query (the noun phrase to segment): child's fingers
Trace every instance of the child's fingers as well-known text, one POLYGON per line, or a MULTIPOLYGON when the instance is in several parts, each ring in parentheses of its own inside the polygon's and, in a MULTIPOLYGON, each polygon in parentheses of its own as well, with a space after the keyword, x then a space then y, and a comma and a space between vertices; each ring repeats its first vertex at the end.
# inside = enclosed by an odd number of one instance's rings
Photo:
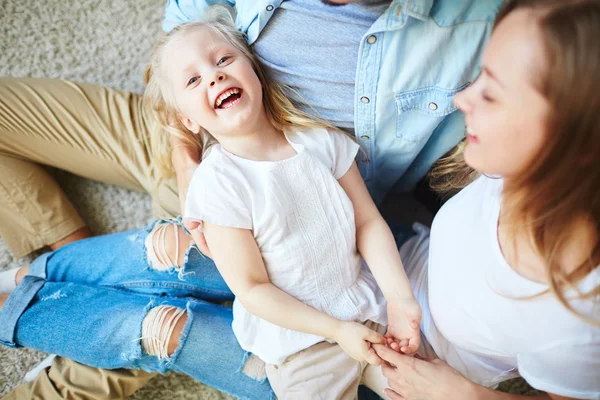
POLYGON ((419 338, 417 337, 418 338, 413 338, 408 341, 407 339, 406 343, 407 342, 405 346, 401 346, 401 351, 406 354, 411 354, 416 353, 419 347, 419 338))
POLYGON ((365 357, 365 359, 368 363, 372 365, 377 366, 381 365, 384 361, 378 356, 373 348, 374 347, 369 346, 369 348, 365 357))
POLYGON ((387 339, 382 335, 378 333, 377 332, 365 327, 366 330, 365 333, 364 339, 372 343, 379 344, 385 344, 387 343, 387 339))

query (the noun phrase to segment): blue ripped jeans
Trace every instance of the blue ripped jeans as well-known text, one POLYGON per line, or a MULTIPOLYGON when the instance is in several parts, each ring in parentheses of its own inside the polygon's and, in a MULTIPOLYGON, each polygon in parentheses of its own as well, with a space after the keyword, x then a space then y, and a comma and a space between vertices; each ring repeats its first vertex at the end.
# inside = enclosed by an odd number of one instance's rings
POLYGON ((233 295, 211 260, 203 256, 194 246, 189 249, 182 269, 171 268, 161 271, 149 266, 145 241, 155 222, 146 230, 137 230, 91 238, 73 243, 38 258, 30 265, 29 273, 11 294, 0 312, 0 343, 10 347, 26 347, 60 355, 91 366, 107 369, 126 368, 164 373, 171 370, 187 374, 201 382, 239 398, 268 399, 274 397, 266 379, 253 379, 241 371, 248 355, 240 347, 231 329, 232 309, 212 302, 233 300, 233 295), (161 305, 168 305, 187 310, 188 319, 179 339, 179 346, 171 356, 163 359, 146 354, 141 343, 142 322, 150 309, 161 305))
MULTIPOLYGON (((186 251, 182 269, 175 266, 161 270, 152 266, 145 243, 149 232, 166 221, 156 221, 146 230, 137 230, 91 238, 73 243, 38 258, 30 265, 29 273, 11 294, 0 312, 0 344, 12 347, 27 347, 69 358, 84 364, 105 369, 128 368, 164 373, 170 370, 185 373, 201 382, 238 398, 267 399, 275 397, 267 380, 246 375, 245 365, 248 355, 239 345, 231 330, 232 314, 231 308, 214 303, 233 300, 233 295, 211 260, 205 257, 193 245, 186 251), (169 356, 164 358, 148 355, 141 345, 143 320, 151 309, 167 305, 186 311, 187 321, 179 338, 179 347, 169 356)), ((391 225, 399 246, 413 234, 411 230, 391 225)), ((358 396, 362 399, 379 399, 371 392, 362 387, 358 396)), ((170 222, 180 226, 180 219, 170 222)), ((158 259, 166 259, 158 252, 158 259)))

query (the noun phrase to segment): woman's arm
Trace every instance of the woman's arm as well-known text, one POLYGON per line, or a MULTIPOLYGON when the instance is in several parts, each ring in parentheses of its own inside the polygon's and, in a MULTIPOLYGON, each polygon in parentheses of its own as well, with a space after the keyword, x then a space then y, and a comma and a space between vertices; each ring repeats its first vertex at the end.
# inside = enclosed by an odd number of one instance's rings
POLYGON ((409 400, 413 399, 428 400, 445 400, 454 398, 464 400, 575 400, 576 399, 550 394, 531 397, 500 392, 474 383, 463 376, 445 362, 439 359, 431 360, 425 360, 400 354, 384 346, 374 345, 377 354, 386 362, 382 367, 383 374, 388 380, 389 389, 385 391, 387 396, 393 400, 409 400))
POLYGON ((410 342, 401 349, 404 353, 414 353, 418 348, 420 342, 419 337, 419 330, 421 315, 421 310, 416 301, 409 281, 401 261, 395 241, 391 231, 373 201, 354 162, 347 173, 338 181, 352 202, 354 207, 356 230, 357 248, 372 272, 388 303, 389 332, 398 339, 405 339, 409 328, 411 338, 410 342))
POLYGON ((216 265, 219 271, 236 297, 247 311, 265 320, 282 327, 335 340, 347 352, 354 358, 378 365, 380 361, 368 344, 362 342, 367 341, 373 343, 385 343, 383 336, 357 323, 341 321, 303 303, 271 284, 257 244, 250 230, 225 227, 204 222, 205 237, 216 265))

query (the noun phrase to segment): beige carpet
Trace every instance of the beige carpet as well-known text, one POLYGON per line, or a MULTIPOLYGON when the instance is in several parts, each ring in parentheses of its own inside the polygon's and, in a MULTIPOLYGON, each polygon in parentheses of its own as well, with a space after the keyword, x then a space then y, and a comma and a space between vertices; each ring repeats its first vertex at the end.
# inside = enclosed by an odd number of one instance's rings
MULTIPOLYGON (((150 51, 158 34, 165 0, 141 0, 137 1, 103 0, 0 0, 0 76, 31 77, 53 77, 93 83, 138 92, 143 90, 142 73, 150 51)), ((77 178, 65 173, 56 172, 57 178, 95 234, 120 231, 144 226, 151 217, 149 196, 77 178)), ((180 374, 170 373, 154 379, 145 387, 134 395, 133 399, 222 399, 229 398, 180 374)), ((21 382, 25 373, 45 356, 41 353, 30 350, 14 350, 0 347, 0 396, 4 395, 21 382)), ((0 239, 0 270, 10 268, 30 262, 31 258, 15 260, 0 239)), ((514 392, 525 393, 529 389, 520 380, 509 385, 514 392)))

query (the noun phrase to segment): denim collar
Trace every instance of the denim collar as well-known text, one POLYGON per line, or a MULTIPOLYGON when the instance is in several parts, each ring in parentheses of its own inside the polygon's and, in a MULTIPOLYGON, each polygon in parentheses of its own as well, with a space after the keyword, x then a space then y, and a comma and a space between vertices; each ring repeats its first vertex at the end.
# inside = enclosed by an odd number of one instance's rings
POLYGON ((428 17, 434 2, 434 0, 395 0, 395 3, 402 5, 404 13, 412 17, 416 18, 420 20, 427 20, 428 17))

